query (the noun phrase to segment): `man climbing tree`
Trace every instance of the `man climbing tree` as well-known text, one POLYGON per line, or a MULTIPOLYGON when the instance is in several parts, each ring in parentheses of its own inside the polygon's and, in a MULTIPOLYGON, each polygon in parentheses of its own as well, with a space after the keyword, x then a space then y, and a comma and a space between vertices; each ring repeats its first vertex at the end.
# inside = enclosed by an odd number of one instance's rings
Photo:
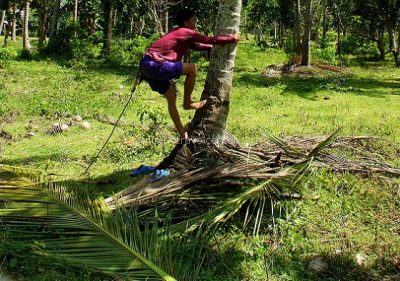
POLYGON ((176 106, 176 89, 174 84, 171 80, 178 78, 182 75, 185 75, 183 108, 187 110, 190 109, 198 109, 204 106, 206 102, 205 99, 198 102, 192 102, 191 96, 194 88, 197 70, 195 64, 181 62, 183 56, 189 49, 200 50, 207 50, 211 49, 212 45, 224 45, 229 43, 233 43, 239 40, 239 35, 229 36, 218 36, 210 37, 202 35, 195 31, 196 25, 196 20, 194 12, 188 9, 184 9, 177 13, 176 20, 178 27, 172 30, 154 43, 146 52, 141 61, 141 70, 143 78, 147 81, 153 90, 165 96, 167 100, 169 113, 181 138, 187 138, 186 130, 182 125, 176 106))

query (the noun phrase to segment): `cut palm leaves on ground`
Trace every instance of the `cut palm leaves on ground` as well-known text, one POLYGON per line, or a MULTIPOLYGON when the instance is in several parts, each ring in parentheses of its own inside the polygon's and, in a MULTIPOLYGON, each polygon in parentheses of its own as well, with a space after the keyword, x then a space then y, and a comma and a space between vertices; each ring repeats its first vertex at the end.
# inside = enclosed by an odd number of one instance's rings
POLYGON ((31 235, 44 242, 44 248, 37 248, 37 254, 49 255, 62 258, 77 264, 87 265, 92 270, 113 278, 123 278, 127 280, 164 280, 171 281, 175 279, 170 276, 128 245, 134 245, 135 235, 139 230, 134 227, 135 223, 119 225, 118 213, 112 214, 101 198, 97 199, 81 198, 66 191, 60 183, 49 183, 39 177, 35 179, 36 172, 5 166, 0 166, 0 215, 3 227, 12 233, 20 229, 31 230, 31 235), (25 175, 32 175, 31 179, 25 175))
MULTIPOLYGON (((189 149, 183 154, 185 159, 177 159, 176 162, 183 163, 185 168, 177 171, 169 177, 154 183, 149 184, 145 178, 113 196, 106 199, 106 202, 112 210, 118 206, 143 205, 151 205, 158 201, 171 200, 171 198, 180 198, 183 194, 189 199, 198 198, 200 193, 203 198, 213 198, 213 194, 220 192, 219 188, 206 188, 212 186, 234 185, 240 187, 246 186, 246 181, 252 180, 256 182, 281 179, 293 176, 287 172, 289 168, 304 163, 311 162, 315 168, 323 168, 334 171, 355 173, 367 175, 377 173, 383 176, 400 176, 400 170, 385 163, 374 145, 379 146, 380 139, 365 137, 336 137, 337 131, 329 137, 294 137, 283 139, 270 135, 268 140, 249 147, 241 147, 228 144, 224 150, 214 149, 213 153, 208 152, 207 157, 198 159, 195 155, 190 155, 189 149), (352 151, 352 158, 347 157, 352 151)), ((231 192, 240 192, 237 188, 231 192)))

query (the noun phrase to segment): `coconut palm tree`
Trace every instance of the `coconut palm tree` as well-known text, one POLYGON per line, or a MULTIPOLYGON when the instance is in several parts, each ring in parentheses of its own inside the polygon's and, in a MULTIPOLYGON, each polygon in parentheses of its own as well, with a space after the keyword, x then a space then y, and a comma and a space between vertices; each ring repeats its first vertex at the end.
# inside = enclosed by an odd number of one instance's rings
MULTIPOLYGON (((225 131, 227 118, 229 112, 230 92, 231 94, 234 65, 236 54, 236 44, 230 44, 222 46, 214 46, 211 55, 210 63, 204 88, 201 99, 208 99, 208 105, 197 111, 194 117, 188 134, 195 137, 201 137, 219 146, 222 145, 225 131)), ((239 33, 241 6, 241 0, 220 0, 219 5, 215 33, 226 35, 239 33)))
POLYGON ((3 33, 3 27, 6 14, 6 10, 4 10, 1 12, 0 25, 0 35, 4 34, 3 33))
POLYGON ((53 11, 51 19, 51 24, 50 28, 49 35, 50 40, 54 40, 54 37, 57 31, 57 27, 61 9, 61 0, 55 0, 53 6, 53 11))
POLYGON ((23 26, 23 49, 25 50, 29 50, 31 47, 29 40, 29 16, 30 4, 29 0, 25 0, 24 3, 24 7, 23 26))
POLYGON ((313 9, 312 0, 306 0, 305 3, 305 21, 303 38, 302 43, 303 48, 302 51, 302 63, 300 63, 304 66, 309 66, 310 64, 310 49, 311 31, 312 21, 313 9))

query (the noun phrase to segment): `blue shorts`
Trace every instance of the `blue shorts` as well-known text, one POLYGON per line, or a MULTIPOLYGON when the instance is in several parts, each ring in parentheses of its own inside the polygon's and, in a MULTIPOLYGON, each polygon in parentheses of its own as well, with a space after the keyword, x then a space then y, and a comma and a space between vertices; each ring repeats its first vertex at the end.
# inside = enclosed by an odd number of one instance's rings
POLYGON ((179 78, 182 73, 183 66, 182 62, 176 62, 166 61, 161 63, 154 61, 152 57, 145 55, 140 61, 142 75, 144 80, 148 82, 152 90, 157 92, 163 95, 167 92, 171 84, 170 80, 174 79, 179 78))

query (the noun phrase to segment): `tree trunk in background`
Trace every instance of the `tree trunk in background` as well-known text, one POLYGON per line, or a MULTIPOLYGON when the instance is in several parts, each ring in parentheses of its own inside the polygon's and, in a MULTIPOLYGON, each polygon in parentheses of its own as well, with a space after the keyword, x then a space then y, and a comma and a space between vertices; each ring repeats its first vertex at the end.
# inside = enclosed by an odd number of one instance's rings
POLYGON ((379 50, 380 54, 380 55, 379 59, 383 61, 385 58, 385 48, 384 35, 384 31, 379 31, 378 34, 377 46, 379 50))
POLYGON ((167 8, 166 7, 165 16, 165 22, 164 27, 165 25, 164 29, 165 33, 167 33, 169 29, 169 13, 167 8))
POLYGON ((46 28, 47 8, 46 1, 43 1, 41 6, 39 7, 38 12, 38 16, 39 34, 39 38, 38 45, 39 49, 42 49, 44 47, 44 43, 46 39, 46 28))
POLYGON ((284 25, 281 19, 279 22, 279 48, 282 49, 284 45, 285 41, 285 32, 284 34, 285 30, 284 25))
MULTIPOLYGON (((11 22, 9 21, 5 32, 3 44, 5 46, 7 46, 7 40, 12 29, 11 22)), ((6 11, 7 13, 7 19, 11 19, 12 18, 12 14, 11 9, 10 9, 6 11)))
POLYGON ((31 46, 29 40, 29 0, 25 0, 24 4, 24 8, 23 27, 23 49, 26 50, 30 50, 31 46))
POLYGON ((103 38, 103 52, 107 57, 110 53, 111 47, 112 31, 113 21, 113 17, 112 0, 104 0, 103 7, 104 24, 103 29, 104 33, 103 38))
POLYGON ((306 0, 305 3, 305 22, 303 38, 302 47, 303 47, 302 52, 302 61, 301 65, 305 66, 309 66, 310 64, 310 40, 311 36, 312 18, 312 12, 313 14, 312 7, 312 0, 306 0))
POLYGON ((394 49, 395 47, 395 34, 394 29, 392 25, 391 24, 388 30, 389 36, 389 45, 390 50, 394 49))
POLYGON ((117 10, 113 10, 113 17, 112 15, 113 20, 112 27, 115 28, 117 24, 118 16, 117 10))
POLYGON ((245 39, 248 40, 249 40, 248 35, 249 30, 247 18, 247 12, 245 9, 244 14, 244 20, 245 30, 244 28, 245 35, 245 39))
POLYGON ((73 3, 73 19, 75 26, 74 37, 77 38, 77 32, 76 27, 77 27, 79 23, 78 20, 78 0, 74 0, 73 3))
POLYGON ((14 42, 16 42, 16 32, 17 14, 17 1, 15 0, 13 1, 12 12, 12 18, 11 23, 12 27, 11 34, 11 40, 14 42))
POLYGON ((301 44, 301 17, 300 0, 293 0, 294 10, 294 23, 293 40, 295 55, 299 58, 301 58, 302 47, 301 44))
POLYGON ((399 59, 400 51, 400 24, 398 24, 398 30, 397 45, 395 49, 392 49, 392 53, 394 57, 395 63, 396 68, 400 68, 400 63, 399 59))
POLYGON ((1 12, 0 25, 0 35, 4 34, 3 33, 2 31, 3 31, 4 20, 5 20, 6 11, 5 10, 1 12))
POLYGON ((50 41, 54 40, 54 36, 56 35, 57 30, 58 22, 60 11, 60 6, 61 0, 55 0, 54 5, 53 12, 51 20, 51 24, 49 34, 50 41))
POLYGON ((322 4, 322 36, 322 40, 324 43, 325 45, 326 39, 326 34, 328 30, 327 19, 327 9, 325 1, 322 1, 321 6, 322 4))
POLYGON ((339 22, 338 21, 337 32, 337 41, 336 52, 339 57, 341 56, 341 27, 339 22))

